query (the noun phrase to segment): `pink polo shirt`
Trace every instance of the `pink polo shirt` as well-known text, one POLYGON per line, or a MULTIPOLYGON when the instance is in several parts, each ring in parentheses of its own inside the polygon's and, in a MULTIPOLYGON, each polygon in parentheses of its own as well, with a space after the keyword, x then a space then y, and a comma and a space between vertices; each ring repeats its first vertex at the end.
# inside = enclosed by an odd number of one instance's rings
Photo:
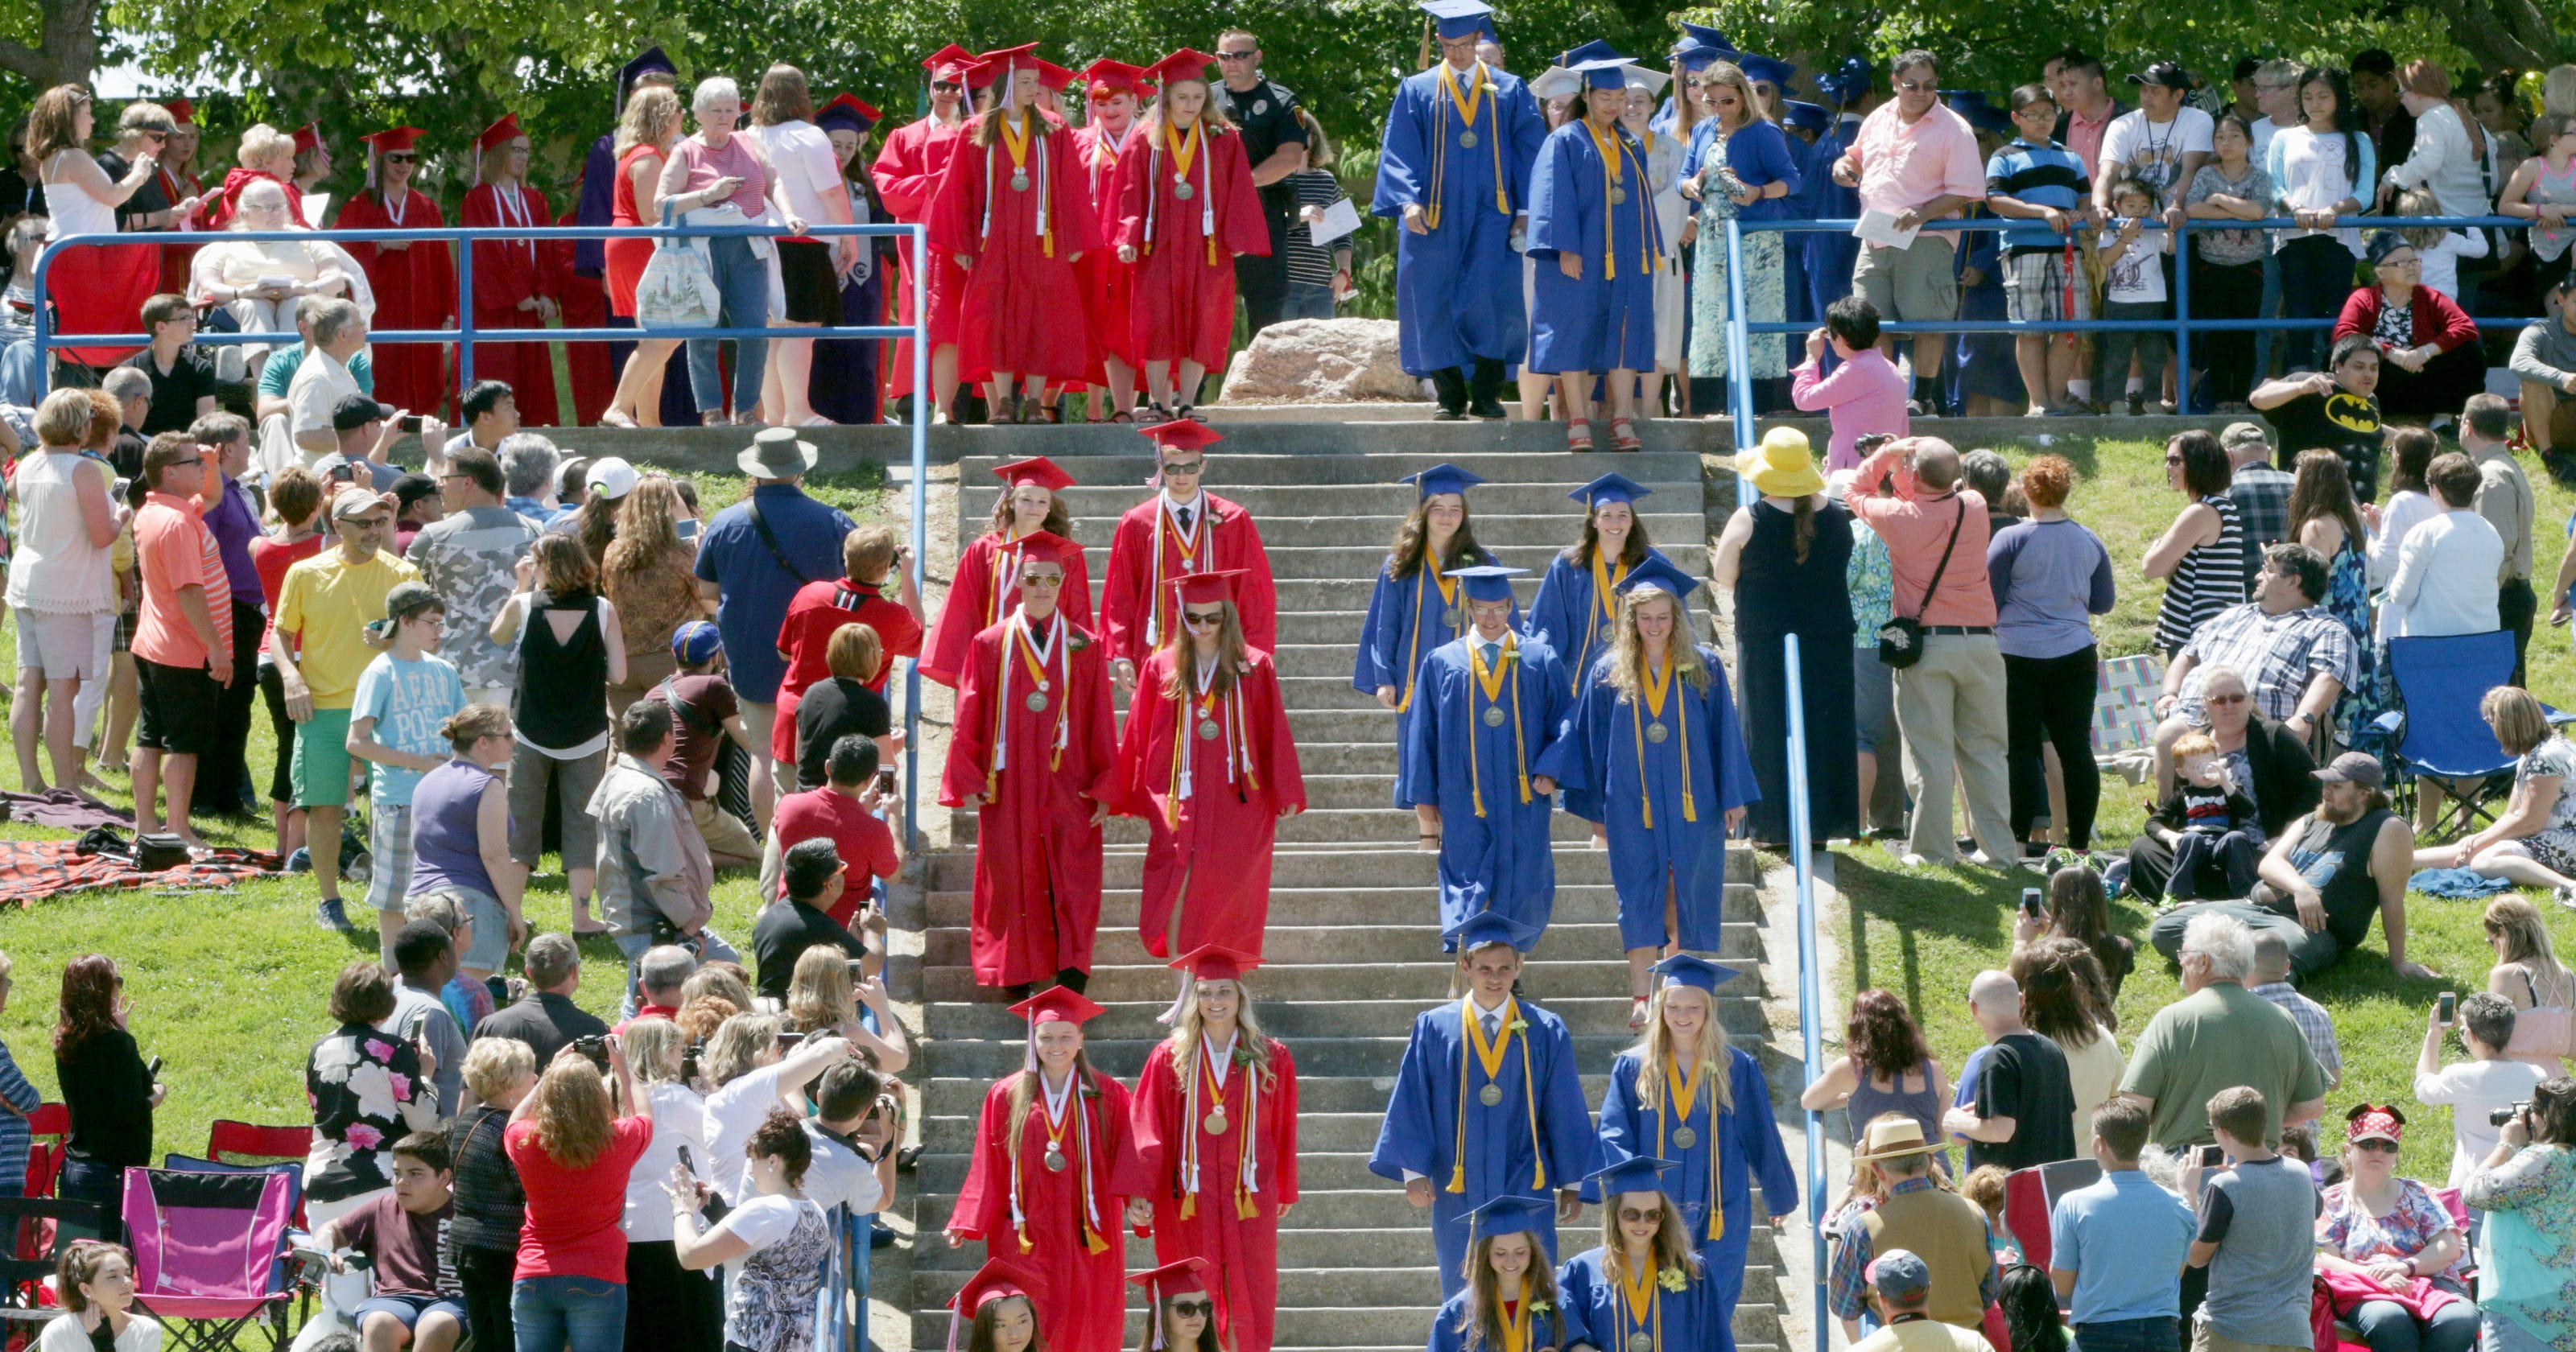
POLYGON ((1904 441, 1884 447, 1863 461, 1845 504, 1886 541, 1890 556, 1895 614, 1915 616, 1923 625, 1994 626, 1998 615, 1983 562, 1989 542, 1988 507, 1979 493, 1965 488, 1935 497, 1926 496, 1907 462, 1904 441), (1958 523, 1957 542, 1928 606, 1922 598, 1948 542, 1954 522, 1958 523), (1864 488, 1892 475, 1895 496, 1877 496, 1864 488))
POLYGON ((1897 103, 1889 101, 1868 115, 1845 159, 1859 170, 1858 196, 1864 208, 1898 214, 1949 193, 1979 202, 1985 195, 1984 167, 1971 127, 1959 114, 1937 103, 1911 125, 1901 120, 1897 103))
POLYGON ((2080 159, 2089 178, 2098 175, 2101 150, 2109 125, 2126 110, 2116 99, 2106 101, 2098 117, 2089 118, 2070 109, 2066 113, 2066 129, 2061 139, 2065 148, 2080 159))
POLYGON ((1910 433, 1906 377, 1873 345, 1838 365, 1830 375, 1820 374, 1819 362, 1809 361, 1793 370, 1791 396, 1794 406, 1803 411, 1827 410, 1831 427, 1825 468, 1830 472, 1861 464, 1855 443, 1862 434, 1883 433, 1901 437, 1910 433))

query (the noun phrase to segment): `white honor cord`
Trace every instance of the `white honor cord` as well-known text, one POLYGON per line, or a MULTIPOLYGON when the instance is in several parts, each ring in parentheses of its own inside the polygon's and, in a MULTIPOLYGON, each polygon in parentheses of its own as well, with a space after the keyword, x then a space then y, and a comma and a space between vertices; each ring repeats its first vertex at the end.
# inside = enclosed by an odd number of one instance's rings
POLYGON ((1199 156, 1202 184, 1200 192, 1202 200, 1202 226, 1203 236, 1212 241, 1215 233, 1212 181, 1213 138, 1202 133, 1202 152, 1199 156))

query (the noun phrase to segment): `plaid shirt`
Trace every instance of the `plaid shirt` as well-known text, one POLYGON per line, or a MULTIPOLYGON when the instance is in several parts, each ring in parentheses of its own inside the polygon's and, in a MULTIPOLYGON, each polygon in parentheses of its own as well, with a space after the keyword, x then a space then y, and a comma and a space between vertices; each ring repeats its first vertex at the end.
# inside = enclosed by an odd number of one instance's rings
POLYGON ((2193 725, 2206 721, 2199 696, 2209 668, 2230 666, 2246 677, 2258 711, 2275 720, 2286 720, 2295 712, 2314 676, 2333 676, 2349 689, 2355 676, 2356 650, 2350 632, 2324 608, 2313 605, 2279 615, 2266 614, 2259 602, 2249 602, 2225 610, 2194 633, 2177 655, 2194 657, 2197 666, 2187 674, 2176 712, 2193 725))
POLYGON ((2262 570, 2264 548, 2288 538, 2287 504, 2295 476, 2266 463, 2255 462, 2234 470, 2228 495, 2237 507, 2246 559, 2246 576, 2251 579, 2262 570))
MULTIPOLYGON (((1867 1310, 1868 1268, 1875 1256, 1872 1235, 1855 1215, 1842 1231, 1830 1265, 1828 1285, 1829 1308, 1837 1318, 1857 1319, 1867 1310)), ((1932 1190, 1938 1186, 1929 1174, 1897 1182, 1889 1191, 1890 1198, 1910 1192, 1932 1190)), ((1999 1264, 1990 1264, 1980 1282, 1980 1294, 1985 1304, 1994 1304, 1999 1292, 1999 1264)))
POLYGON ((0 1101, 5 1101, 8 1111, 0 1111, 0 1182, 13 1189, 22 1185, 26 1174, 31 1143, 31 1134, 26 1115, 42 1103, 41 1094, 22 1074, 5 1043, 0 1043, 0 1101))
POLYGON ((2250 987, 2251 992, 2277 1005, 2292 1017, 2331 1082, 2340 1082, 2342 1065, 2335 1031, 2328 1013, 2320 1004, 2298 992, 2293 985, 2285 981, 2250 987))

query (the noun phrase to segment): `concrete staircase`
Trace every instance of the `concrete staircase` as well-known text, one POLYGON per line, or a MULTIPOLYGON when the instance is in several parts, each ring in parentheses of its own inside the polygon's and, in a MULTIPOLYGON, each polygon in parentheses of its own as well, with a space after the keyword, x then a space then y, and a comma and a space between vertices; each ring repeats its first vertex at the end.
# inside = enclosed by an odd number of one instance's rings
MULTIPOLYGON (((1414 1015, 1446 998, 1452 966, 1437 939, 1434 858, 1415 851, 1413 815, 1391 805, 1393 715, 1348 686, 1352 652, 1375 571, 1412 496, 1396 479, 1447 459, 1489 479, 1470 495, 1476 536, 1506 563, 1533 569, 1520 591, 1526 605, 1540 570, 1580 527, 1568 490, 1611 468, 1654 487, 1642 518, 1656 543, 1692 572, 1704 572, 1706 529, 1699 455, 1691 452, 1582 457, 1505 451, 1483 428, 1392 426, 1250 426, 1212 450, 1206 486, 1256 514, 1279 585, 1278 661, 1311 808, 1280 828, 1264 968, 1252 981, 1266 1030, 1293 1046, 1300 1066, 1301 1199, 1282 1231, 1278 1345, 1284 1349, 1419 1349, 1424 1343, 1439 1293, 1426 1217, 1365 1165, 1414 1015)), ((926 1039, 915 1073, 925 1085, 913 1287, 915 1347, 938 1347, 948 1331, 944 1304, 981 1259, 981 1245, 950 1252, 939 1237, 964 1174, 981 1096, 991 1080, 1020 1066, 1022 1029, 996 994, 976 990, 967 962, 974 819, 959 813, 950 824, 957 847, 929 858, 922 986, 926 1039)), ((1553 923, 1524 976, 1525 993, 1566 1019, 1574 1034, 1588 1102, 1599 1103, 1612 1056, 1633 1041, 1606 861, 1579 820, 1559 815, 1555 832, 1559 886, 1553 923)), ((1111 1011, 1090 1025, 1089 1053, 1098 1069, 1132 1080, 1162 1030, 1153 1021, 1175 990, 1172 974, 1144 952, 1136 930, 1143 824, 1114 818, 1109 830, 1105 908, 1090 994, 1111 1011)), ((1096 583, 1117 515, 1143 498, 1152 459, 1136 454, 1087 454, 1020 433, 1012 452, 1056 454, 1082 483, 1067 495, 1096 583)), ((1748 1350, 1781 1345, 1770 1237, 1759 1233, 1735 1331, 1748 1350)), ((1740 851, 1731 858, 1724 955, 1750 965, 1763 955, 1754 857, 1740 851)), ((1761 975, 1749 970, 1719 1000, 1728 1030, 1751 1045, 1765 1039, 1761 975)), ((980 531, 993 503, 992 456, 960 461, 960 539, 980 531)), ((1567 1255, 1596 1242, 1597 1208, 1563 1232, 1567 1255)), ((1129 1239, 1129 1270, 1151 1266, 1151 1241, 1129 1239)), ((1130 1346, 1143 1316, 1130 1312, 1130 1346)))

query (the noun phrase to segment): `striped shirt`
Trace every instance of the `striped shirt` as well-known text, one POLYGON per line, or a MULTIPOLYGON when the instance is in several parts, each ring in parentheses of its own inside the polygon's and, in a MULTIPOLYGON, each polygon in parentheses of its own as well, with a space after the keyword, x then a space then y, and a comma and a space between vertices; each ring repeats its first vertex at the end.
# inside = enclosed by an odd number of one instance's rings
POLYGON ((31 1129, 26 1115, 42 1103, 41 1093, 22 1073, 5 1043, 0 1043, 0 1102, 5 1102, 9 1111, 0 1111, 0 1184, 13 1188, 22 1185, 26 1174, 31 1143, 31 1129))
MULTIPOLYGON (((1988 196, 2007 196, 2029 206, 2059 208, 2071 212, 2079 210, 2091 193, 2091 184, 2082 158, 2054 142, 2043 146, 2018 138, 1991 156, 1986 169, 1988 196)), ((2067 237, 2050 230, 2043 221, 2009 228, 2002 233, 2007 256, 2063 250, 2067 237)))
POLYGON ((2281 1008, 2291 1016, 2331 1082, 2340 1082, 2343 1068, 2336 1035, 2330 1016, 2320 1004, 2298 992, 2293 984, 2283 981, 2251 987, 2251 992, 2281 1008))
POLYGON ((2247 594, 2242 522, 2235 502, 2225 494, 2215 494, 2199 499, 2219 514, 2221 525, 2217 541, 2189 549, 2166 586, 2153 641, 2157 650, 2169 655, 2179 651, 2202 625, 2230 607, 2243 603, 2247 594))

